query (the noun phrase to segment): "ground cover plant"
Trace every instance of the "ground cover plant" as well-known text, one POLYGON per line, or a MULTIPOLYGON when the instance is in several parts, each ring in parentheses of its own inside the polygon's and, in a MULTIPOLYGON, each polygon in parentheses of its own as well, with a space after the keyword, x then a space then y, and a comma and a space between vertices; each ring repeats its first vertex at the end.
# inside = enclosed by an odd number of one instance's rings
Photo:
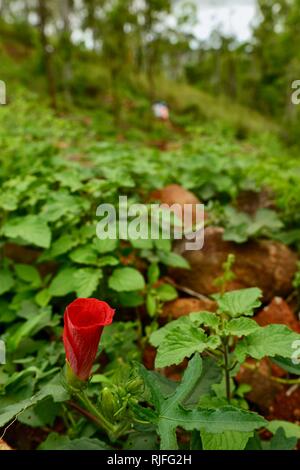
POLYGON ((297 8, 272 9, 269 2, 260 2, 261 27, 255 29, 253 43, 236 44, 220 35, 219 46, 190 45, 193 38, 180 29, 181 24, 190 24, 192 12, 176 16, 169 1, 146 2, 141 12, 136 10, 130 0, 96 2, 21 2, 0 2, 0 80, 7 82, 7 101, 0 110, 0 449, 37 450, 297 450, 300 442, 300 264, 300 178, 297 110, 293 111, 276 95, 298 64, 283 47, 297 20, 297 8), (129 208, 141 203, 148 218, 152 203, 205 205, 204 246, 194 251, 186 249, 185 240, 164 238, 160 219, 160 236, 99 238, 99 205, 109 203, 118 210, 121 196, 126 196, 129 208), (72 26, 67 20, 71 13, 81 20, 79 30, 89 32, 93 45, 73 40, 72 26), (156 99, 169 102, 170 119, 160 120, 153 117, 152 106, 156 99), (171 13, 176 17, 177 30, 159 28, 160 20, 171 13), (264 40, 282 46, 275 55, 261 53, 264 40), (223 84, 227 97, 216 91, 223 84), (82 3, 79 17, 76 4, 82 3), (249 96, 242 91, 246 83, 249 96), (101 16, 94 11, 103 7, 101 16))

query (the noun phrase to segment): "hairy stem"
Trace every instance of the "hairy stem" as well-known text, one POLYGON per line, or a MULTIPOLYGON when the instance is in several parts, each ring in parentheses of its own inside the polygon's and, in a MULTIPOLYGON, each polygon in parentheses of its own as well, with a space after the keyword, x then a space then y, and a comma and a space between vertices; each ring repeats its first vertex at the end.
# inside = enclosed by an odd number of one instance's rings
POLYGON ((80 391, 75 395, 77 399, 83 406, 88 412, 89 418, 94 417, 94 422, 100 427, 110 436, 115 436, 116 430, 115 426, 110 423, 102 414, 98 409, 90 400, 84 391, 80 391))
POLYGON ((230 382, 230 371, 229 356, 228 339, 226 338, 224 338, 223 343, 224 347, 223 351, 224 361, 225 379, 226 389, 226 397, 229 404, 230 402, 231 397, 230 382))

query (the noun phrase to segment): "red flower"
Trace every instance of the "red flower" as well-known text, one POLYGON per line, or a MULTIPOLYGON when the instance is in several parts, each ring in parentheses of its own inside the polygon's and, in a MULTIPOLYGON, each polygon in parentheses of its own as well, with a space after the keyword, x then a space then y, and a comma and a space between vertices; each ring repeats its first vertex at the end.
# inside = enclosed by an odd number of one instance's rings
POLYGON ((86 380, 89 378, 92 366, 96 356, 100 339, 104 326, 111 324, 115 311, 106 303, 93 298, 79 298, 67 306, 64 315, 64 328, 63 339, 67 360, 74 374, 81 380, 86 380))

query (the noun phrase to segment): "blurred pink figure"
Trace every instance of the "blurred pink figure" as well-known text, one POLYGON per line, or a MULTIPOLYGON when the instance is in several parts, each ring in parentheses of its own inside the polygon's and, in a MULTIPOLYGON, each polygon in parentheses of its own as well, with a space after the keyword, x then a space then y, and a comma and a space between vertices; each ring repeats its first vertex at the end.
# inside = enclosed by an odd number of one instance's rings
POLYGON ((155 102, 152 107, 153 113, 156 118, 161 120, 164 121, 168 121, 169 119, 169 109, 166 103, 162 102, 155 102))

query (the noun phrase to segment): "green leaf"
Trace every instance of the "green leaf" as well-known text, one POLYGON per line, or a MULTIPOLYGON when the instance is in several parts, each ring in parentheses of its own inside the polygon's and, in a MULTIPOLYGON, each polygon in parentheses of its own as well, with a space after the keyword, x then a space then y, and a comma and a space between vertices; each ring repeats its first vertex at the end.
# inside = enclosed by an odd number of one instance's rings
POLYGON ((78 242, 74 236, 68 234, 64 235, 63 235, 53 242, 50 248, 47 253, 49 258, 54 257, 54 258, 63 254, 67 252, 72 249, 72 248, 78 244, 78 242))
MULTIPOLYGON (((292 374, 296 375, 300 375, 300 364, 295 364, 292 362, 294 361, 289 358, 285 358, 278 356, 276 356, 270 360, 274 363, 283 369, 292 374)), ((300 344, 299 342, 299 346, 300 348, 300 344)))
POLYGON ((76 271, 74 275, 75 290, 77 297, 81 298, 85 298, 90 297, 97 288, 100 280, 103 276, 101 269, 83 268, 76 271))
POLYGON ((175 364, 178 364, 182 362, 184 358, 188 357, 197 352, 202 352, 209 347, 215 349, 220 343, 220 339, 217 337, 209 340, 203 330, 192 325, 191 323, 182 328, 178 327, 170 331, 160 345, 157 352, 155 363, 155 367, 161 368, 175 364))
POLYGON ((0 295, 1 295, 11 290, 15 283, 14 279, 12 275, 8 269, 4 269, 0 271, 0 295))
POLYGON ((141 295, 139 291, 136 292, 134 291, 132 292, 120 292, 119 295, 119 300, 121 305, 125 307, 136 307, 144 304, 144 297, 141 295))
POLYGON ((62 297, 66 295, 75 290, 74 281, 74 276, 76 272, 76 268, 64 268, 53 278, 50 284, 49 288, 49 292, 51 296, 55 296, 62 297))
POLYGON ((89 245, 85 245, 77 248, 69 254, 69 258, 73 261, 80 264, 93 265, 97 265, 98 256, 96 251, 93 247, 89 245))
POLYGON ((203 311, 204 312, 194 312, 188 315, 193 323, 198 326, 204 325, 211 328, 216 329, 218 328, 220 321, 220 320, 217 314, 211 312, 207 312, 203 311))
POLYGON ((164 239, 160 238, 156 240, 153 240, 155 246, 157 250, 161 251, 166 253, 171 252, 172 246, 171 240, 169 239, 164 239))
POLYGON ((187 260, 179 254, 172 252, 159 251, 158 254, 160 261, 164 264, 175 268, 190 269, 190 266, 187 260))
POLYGON ((55 433, 50 433, 47 438, 38 448, 38 450, 65 450, 78 451, 82 450, 93 451, 106 450, 111 449, 107 444, 103 442, 98 439, 94 438, 81 437, 76 439, 71 440, 68 436, 55 433))
POLYGON ((82 186, 81 180, 81 176, 79 172, 71 169, 67 170, 64 167, 64 171, 58 172, 54 175, 56 180, 60 182, 62 186, 71 188, 71 191, 75 191, 79 190, 82 186))
POLYGON ((47 308, 43 309, 36 315, 30 318, 19 326, 7 339, 7 343, 10 349, 15 350, 19 345, 22 339, 26 337, 32 336, 45 327, 49 324, 51 317, 51 310, 48 306, 47 308))
POLYGON ((103 256, 100 258, 98 258, 97 265, 98 267, 109 266, 115 266, 119 264, 119 260, 115 257, 110 255, 105 255, 107 256, 103 256))
POLYGON ((139 431, 137 432, 133 432, 129 435, 124 447, 122 447, 126 450, 149 450, 154 451, 152 450, 158 449, 158 436, 154 430, 146 432, 148 431, 143 432, 139 431))
POLYGON ((164 302, 170 301, 176 299, 178 296, 176 289, 171 285, 167 284, 161 284, 160 286, 155 289, 158 296, 161 301, 164 302))
POLYGON ((40 216, 34 215, 28 215, 23 217, 15 218, 9 220, 3 225, 2 230, 3 233, 6 237, 14 239, 16 238, 20 238, 31 244, 44 248, 49 248, 51 241, 51 232, 49 227, 47 223, 40 216))
POLYGON ((292 358, 295 351, 293 345, 295 342, 300 340, 300 335, 291 330, 285 325, 274 324, 258 328, 255 332, 244 338, 238 343, 235 350, 235 354, 239 361, 243 361, 248 356, 252 357, 255 359, 261 359, 266 356, 273 357, 277 355, 288 358, 292 358))
POLYGON ((60 377, 56 377, 53 379, 37 393, 31 397, 10 405, 1 408, 0 413, 0 427, 4 426, 10 421, 24 411, 48 397, 52 397, 55 402, 61 402, 65 401, 69 398, 68 394, 60 382, 60 377))
POLYGON ((129 240, 133 248, 143 250, 151 250, 153 247, 153 242, 150 238, 148 239, 134 239, 136 240, 131 239, 129 240))
POLYGON ((258 233, 266 231, 271 232, 280 230, 283 226, 282 222, 279 218, 277 213, 272 210, 264 208, 260 208, 256 213, 253 221, 248 228, 249 235, 254 235, 258 233))
POLYGON ((37 293, 35 297, 35 300, 38 305, 42 307, 45 307, 49 302, 51 298, 51 295, 48 289, 46 288, 37 293))
POLYGON ((141 273, 137 270, 133 268, 129 267, 116 268, 113 273, 108 280, 108 284, 110 288, 118 292, 124 292, 142 290, 145 286, 145 282, 143 277, 141 273))
POLYGON ((60 409, 60 405, 58 403, 54 403, 52 397, 49 397, 26 410, 19 416, 18 421, 29 426, 34 427, 41 427, 49 425, 52 426, 56 417, 60 409))
POLYGON ((262 302, 258 299, 262 296, 262 291, 257 288, 247 288, 249 289, 244 289, 228 292, 223 295, 218 294, 214 296, 217 300, 220 311, 232 317, 238 317, 243 315, 248 316, 253 315, 254 309, 260 306, 262 302))
POLYGON ((160 271, 157 263, 152 263, 149 267, 148 269, 147 276, 149 284, 152 285, 158 281, 160 275, 160 271))
POLYGON ((104 254, 115 251, 117 249, 119 242, 118 240, 114 239, 110 239, 108 238, 103 240, 98 238, 97 238, 94 243, 93 246, 99 254, 104 254))
POLYGON ((231 335, 240 337, 242 336, 246 336, 254 332, 261 327, 253 320, 248 318, 235 318, 225 322, 224 329, 224 333, 227 335, 231 335))
POLYGON ((187 326, 191 324, 190 318, 187 316, 183 316, 175 320, 170 322, 165 325, 164 327, 160 328, 152 333, 150 337, 150 342, 153 346, 158 347, 166 337, 169 333, 170 331, 179 327, 185 328, 187 326))
POLYGON ((292 450, 296 448, 297 442, 297 438, 295 437, 287 437, 283 428, 281 426, 276 432, 270 441, 268 449, 271 450, 292 450))
POLYGON ((215 359, 208 357, 202 358, 202 370, 201 375, 195 385, 194 389, 190 395, 183 403, 184 406, 188 406, 197 405, 201 397, 210 393, 212 385, 220 383, 223 377, 222 369, 217 364, 215 359))
POLYGON ((156 313, 157 309, 157 306, 156 297, 154 296, 150 293, 148 293, 146 297, 146 305, 147 311, 150 317, 154 317, 156 313))
POLYGON ((39 273, 37 269, 33 266, 25 264, 16 264, 14 267, 17 275, 20 279, 31 284, 34 287, 39 287, 41 284, 41 278, 39 273))
POLYGON ((275 434, 280 427, 284 430, 286 437, 295 437, 300 440, 300 426, 296 424, 289 422, 281 420, 273 420, 269 422, 268 423, 266 427, 271 433, 275 434))
POLYGON ((253 436, 253 432, 227 431, 220 433, 209 433, 201 430, 201 438, 204 451, 205 450, 244 450, 246 446, 249 439, 253 436))
POLYGON ((156 422, 161 441, 160 447, 164 450, 174 450, 178 449, 176 434, 177 427, 181 427, 188 431, 196 430, 219 434, 228 431, 251 433, 256 429, 263 427, 266 422, 262 417, 254 413, 230 406, 225 406, 218 409, 185 409, 183 404, 192 394, 202 373, 202 362, 199 355, 195 355, 188 365, 181 382, 173 394, 166 398, 163 396, 153 380, 153 374, 141 366, 141 373, 147 388, 151 392, 152 401, 156 411, 156 422))

